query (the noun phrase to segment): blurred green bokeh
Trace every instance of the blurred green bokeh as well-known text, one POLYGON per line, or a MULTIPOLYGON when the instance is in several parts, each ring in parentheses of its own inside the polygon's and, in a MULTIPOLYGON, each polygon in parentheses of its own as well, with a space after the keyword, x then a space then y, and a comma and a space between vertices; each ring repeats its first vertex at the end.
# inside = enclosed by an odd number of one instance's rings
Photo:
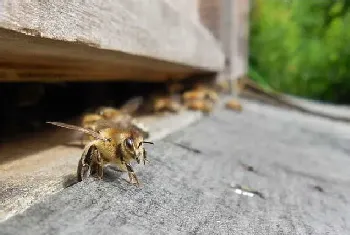
POLYGON ((303 97, 338 103, 350 103, 350 1, 346 0, 252 0, 250 39, 250 68, 249 74, 251 78, 266 86, 267 84, 275 90, 303 97))

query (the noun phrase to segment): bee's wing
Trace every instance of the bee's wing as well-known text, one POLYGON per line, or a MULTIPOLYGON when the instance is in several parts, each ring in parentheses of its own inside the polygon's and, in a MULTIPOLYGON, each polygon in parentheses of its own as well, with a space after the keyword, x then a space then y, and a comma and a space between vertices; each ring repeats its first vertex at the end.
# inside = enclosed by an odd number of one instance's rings
POLYGON ((95 124, 95 130, 97 131, 108 128, 112 128, 120 130, 120 129, 124 129, 124 127, 123 123, 119 122, 116 122, 108 120, 101 119, 101 120, 96 121, 95 124))
POLYGON ((137 97, 132 98, 126 101, 126 103, 122 105, 120 109, 124 112, 127 113, 131 114, 137 111, 137 110, 143 102, 143 98, 141 96, 137 96, 137 97))
POLYGON ((47 123, 61 127, 65 128, 82 132, 90 135, 97 139, 103 140, 107 140, 103 137, 97 132, 93 130, 77 126, 64 123, 58 122, 45 122, 47 123))
POLYGON ((137 135, 141 135, 145 138, 149 138, 149 134, 148 130, 139 123, 132 119, 131 115, 129 119, 118 122, 116 122, 108 120, 98 120, 95 124, 95 130, 98 131, 109 128, 112 128, 119 131, 120 132, 132 132, 136 134, 137 135))

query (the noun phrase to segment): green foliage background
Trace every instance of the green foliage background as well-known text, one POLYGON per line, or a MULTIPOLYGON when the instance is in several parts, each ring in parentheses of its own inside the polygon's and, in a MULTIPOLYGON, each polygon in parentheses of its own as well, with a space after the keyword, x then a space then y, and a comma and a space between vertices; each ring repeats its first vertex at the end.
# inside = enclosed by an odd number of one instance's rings
POLYGON ((339 103, 350 103, 350 0, 252 0, 250 39, 250 77, 262 83, 266 83, 275 90, 308 98, 317 99, 339 103))

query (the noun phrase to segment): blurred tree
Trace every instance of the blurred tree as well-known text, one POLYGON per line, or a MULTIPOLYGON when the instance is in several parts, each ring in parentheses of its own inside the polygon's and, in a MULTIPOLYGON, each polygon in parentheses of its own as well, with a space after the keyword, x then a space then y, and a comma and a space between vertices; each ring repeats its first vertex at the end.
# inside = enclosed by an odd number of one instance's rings
POLYGON ((273 88, 284 92, 305 97, 341 103, 350 103, 350 65, 350 30, 346 30, 346 25, 350 25, 350 1, 344 0, 258 0, 254 0, 251 13, 250 50, 250 76, 259 82, 263 80, 273 88))

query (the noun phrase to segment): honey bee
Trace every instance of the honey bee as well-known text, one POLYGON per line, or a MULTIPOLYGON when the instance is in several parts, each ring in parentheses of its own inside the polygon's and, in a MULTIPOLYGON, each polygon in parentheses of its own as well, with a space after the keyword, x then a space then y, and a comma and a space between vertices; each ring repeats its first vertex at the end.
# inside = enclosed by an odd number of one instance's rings
POLYGON ((146 107, 150 112, 155 113, 165 112, 167 111, 175 113, 179 112, 182 108, 182 105, 178 102, 176 100, 173 96, 167 95, 163 95, 158 94, 151 96, 148 105, 148 107, 146 107))
POLYGON ((184 104, 188 109, 193 110, 199 110, 206 114, 210 113, 211 112, 213 108, 215 103, 217 102, 219 98, 217 94, 214 90, 207 86, 203 84, 195 84, 194 89, 187 91, 183 93, 182 98, 184 104))
POLYGON ((211 102, 204 100, 190 100, 185 102, 185 106, 190 110, 202 111, 203 113, 208 114, 213 111, 213 104, 211 102))
POLYGON ((186 92, 184 92, 182 97, 184 101, 193 100, 208 100, 215 103, 216 102, 217 102, 219 98, 217 94, 214 90, 208 88, 202 87, 198 87, 194 89, 186 92))
POLYGON ((192 89, 183 93, 182 97, 184 101, 193 100, 208 100, 214 103, 215 103, 218 101, 219 97, 214 88, 211 88, 208 84, 200 83, 195 83, 192 89))
POLYGON ((153 144, 153 142, 144 141, 143 135, 136 129, 131 128, 127 129, 121 129, 113 123, 108 121, 104 121, 105 125, 105 128, 98 130, 93 130, 77 126, 59 122, 46 122, 48 123, 57 126, 85 133, 93 137, 93 140, 86 144, 77 168, 77 177, 78 181, 82 181, 91 175, 95 176, 99 179, 103 179, 103 166, 110 163, 118 166, 123 171, 128 172, 130 183, 139 186, 139 181, 131 165, 131 163, 134 159, 139 165, 142 161, 144 165, 148 162, 146 149, 144 148, 144 144, 153 144))
MULTIPOLYGON (((128 100, 121 108, 117 109, 113 107, 101 107, 96 110, 95 113, 89 113, 84 115, 82 119, 82 127, 87 129, 96 130, 100 130, 104 126, 102 121, 107 120, 115 123, 121 128, 127 128, 131 126, 139 130, 143 134, 144 138, 149 138, 149 132, 147 128, 143 124, 139 122, 132 116, 138 109, 143 101, 142 97, 135 97, 135 98, 128 100)), ((91 141, 93 137, 89 136, 88 137, 91 141)))
POLYGON ((228 109, 236 111, 240 111, 238 112, 242 111, 242 108, 243 110, 241 103, 236 99, 234 98, 230 100, 226 103, 225 107, 228 109))
POLYGON ((149 96, 146 103, 143 107, 143 111, 147 113, 156 113, 168 112, 177 113, 183 109, 183 105, 182 107, 179 93, 183 88, 183 85, 174 81, 174 80, 170 79, 168 80, 167 80, 164 87, 149 96))

